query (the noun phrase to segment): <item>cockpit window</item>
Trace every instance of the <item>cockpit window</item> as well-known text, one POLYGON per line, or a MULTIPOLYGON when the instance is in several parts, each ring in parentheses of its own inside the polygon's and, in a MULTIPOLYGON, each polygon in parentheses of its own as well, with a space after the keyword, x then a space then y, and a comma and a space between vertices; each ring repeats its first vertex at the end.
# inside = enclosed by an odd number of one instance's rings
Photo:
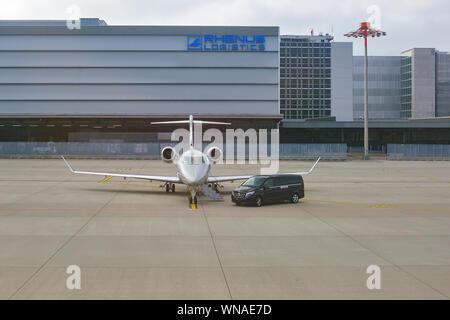
POLYGON ((205 159, 204 156, 200 155, 190 155, 192 156, 188 156, 184 157, 183 161, 185 164, 194 165, 205 163, 205 159))

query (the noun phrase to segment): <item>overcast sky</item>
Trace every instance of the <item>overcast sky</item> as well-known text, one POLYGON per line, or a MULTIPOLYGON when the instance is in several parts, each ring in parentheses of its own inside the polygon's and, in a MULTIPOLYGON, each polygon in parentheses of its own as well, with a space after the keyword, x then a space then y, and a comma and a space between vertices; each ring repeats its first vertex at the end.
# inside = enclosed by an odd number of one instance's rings
POLYGON ((312 28, 316 35, 320 32, 333 34, 336 41, 354 41, 353 49, 355 55, 363 54, 363 41, 345 38, 343 34, 357 28, 359 22, 371 19, 387 32, 387 37, 369 40, 369 55, 397 55, 403 50, 413 47, 433 47, 442 51, 450 51, 450 13, 450 0, 444 0, 358 0, 311 0, 307 1, 293 0, 72 0, 0 0, 0 19, 66 19, 68 15, 67 8, 74 4, 80 8, 82 17, 97 17, 103 19, 110 25, 267 25, 281 26, 281 34, 309 34, 312 28), (368 13, 367 8, 376 8, 368 13))

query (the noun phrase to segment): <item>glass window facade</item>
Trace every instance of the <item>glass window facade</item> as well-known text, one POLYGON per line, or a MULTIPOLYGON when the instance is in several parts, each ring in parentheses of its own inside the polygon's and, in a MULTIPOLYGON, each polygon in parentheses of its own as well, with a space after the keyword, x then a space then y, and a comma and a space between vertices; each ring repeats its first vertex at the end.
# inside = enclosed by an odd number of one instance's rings
POLYGON ((437 52, 436 55, 436 116, 450 116, 450 53, 446 52, 437 52))
POLYGON ((410 51, 406 51, 402 53, 401 62, 401 94, 400 98, 401 104, 400 114, 400 118, 411 118, 412 114, 412 60, 410 51))
MULTIPOLYGON (((368 56, 368 87, 369 119, 396 119, 400 118, 400 79, 401 57, 397 56, 368 56)), ((365 87, 364 80, 364 56, 353 56, 353 120, 362 120, 364 117, 364 107, 365 103, 364 88, 365 87)))
POLYGON ((330 117, 331 113, 331 45, 330 41, 334 38, 330 36, 281 36, 280 51, 280 109, 285 119, 304 119, 330 117))

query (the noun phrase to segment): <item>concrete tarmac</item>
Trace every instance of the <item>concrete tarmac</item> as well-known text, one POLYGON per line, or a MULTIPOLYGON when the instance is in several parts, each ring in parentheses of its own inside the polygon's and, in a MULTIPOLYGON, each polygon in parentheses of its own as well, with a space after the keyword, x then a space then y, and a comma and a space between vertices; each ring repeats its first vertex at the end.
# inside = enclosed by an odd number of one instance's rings
MULTIPOLYGON (((189 210, 186 188, 178 184, 176 193, 167 193, 155 182, 115 178, 99 183, 104 177, 71 174, 62 160, 0 159, 0 299, 450 299, 450 161, 369 161, 321 162, 312 174, 304 177, 306 197, 301 203, 268 205, 258 208, 232 205, 229 192, 240 183, 225 183, 222 191, 225 201, 214 201, 200 196, 198 210, 189 210), (69 290, 66 286, 68 265, 78 265, 81 269, 81 290, 69 290), (381 289, 369 290, 366 285, 368 265, 378 265, 381 271, 381 289)), ((138 160, 70 160, 73 167, 82 170, 167 175, 175 175, 174 166, 160 161, 138 160)), ((212 176, 260 172, 255 165, 217 165, 212 168, 212 176)), ((308 161, 281 161, 281 171, 308 170, 312 163, 308 161)))

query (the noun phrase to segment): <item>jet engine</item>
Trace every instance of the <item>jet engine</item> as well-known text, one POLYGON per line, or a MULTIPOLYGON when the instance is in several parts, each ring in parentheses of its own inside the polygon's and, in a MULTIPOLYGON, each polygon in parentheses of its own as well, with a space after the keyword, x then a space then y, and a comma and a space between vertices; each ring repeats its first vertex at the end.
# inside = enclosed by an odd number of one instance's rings
POLYGON ((206 154, 210 161, 214 163, 218 161, 222 156, 222 150, 217 147, 211 147, 206 153, 206 154))
POLYGON ((176 152, 174 148, 167 146, 168 147, 164 147, 161 152, 161 157, 164 162, 168 163, 173 162, 176 158, 176 152))

